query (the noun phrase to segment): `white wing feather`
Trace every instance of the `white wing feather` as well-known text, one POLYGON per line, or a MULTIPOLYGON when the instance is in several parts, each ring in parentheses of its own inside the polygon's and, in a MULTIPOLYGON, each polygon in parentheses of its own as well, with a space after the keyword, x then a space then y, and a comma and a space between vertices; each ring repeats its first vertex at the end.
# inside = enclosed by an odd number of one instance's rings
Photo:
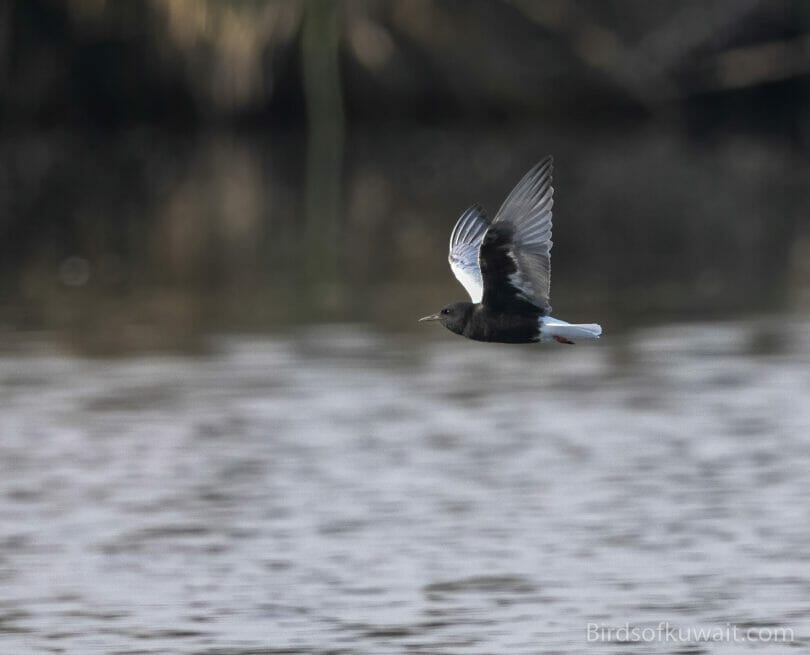
POLYGON ((480 245, 484 235, 490 224, 482 208, 478 205, 474 205, 466 210, 459 218, 451 234, 448 259, 453 273, 471 297, 472 302, 477 303, 481 302, 483 295, 483 282, 478 261, 480 245))

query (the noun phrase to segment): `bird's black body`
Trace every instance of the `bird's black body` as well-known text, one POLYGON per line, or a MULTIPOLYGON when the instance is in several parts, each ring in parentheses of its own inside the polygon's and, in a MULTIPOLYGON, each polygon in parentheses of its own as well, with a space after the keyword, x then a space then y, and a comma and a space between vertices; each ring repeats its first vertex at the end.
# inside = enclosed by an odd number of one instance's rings
POLYGON ((539 329, 542 315, 536 308, 531 312, 517 313, 494 311, 479 303, 459 302, 446 306, 437 314, 438 320, 450 331, 476 341, 510 343, 518 344, 538 342, 540 335, 539 329))

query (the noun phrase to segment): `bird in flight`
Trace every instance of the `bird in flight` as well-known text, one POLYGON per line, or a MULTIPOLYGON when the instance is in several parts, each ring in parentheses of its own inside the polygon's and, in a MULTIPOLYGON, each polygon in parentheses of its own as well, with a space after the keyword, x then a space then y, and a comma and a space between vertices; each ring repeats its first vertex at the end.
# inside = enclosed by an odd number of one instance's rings
POLYGON ((472 302, 456 302, 443 307, 438 313, 423 317, 419 321, 438 321, 452 332, 480 342, 526 343, 555 341, 572 345, 575 339, 597 339, 603 330, 599 324, 571 324, 550 316, 550 261, 553 196, 552 178, 553 160, 549 155, 529 170, 508 196, 492 220, 488 218, 480 205, 474 205, 461 214, 451 234, 449 260, 452 271, 470 295, 472 302))

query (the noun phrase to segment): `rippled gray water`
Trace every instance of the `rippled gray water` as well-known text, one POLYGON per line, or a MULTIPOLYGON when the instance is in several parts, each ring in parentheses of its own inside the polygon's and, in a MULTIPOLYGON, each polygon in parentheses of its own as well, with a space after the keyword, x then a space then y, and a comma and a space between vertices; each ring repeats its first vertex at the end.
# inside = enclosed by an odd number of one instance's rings
POLYGON ((443 336, 430 340, 386 336, 352 327, 311 329, 296 337, 218 339, 209 356, 73 359, 39 342, 0 354, 0 652, 238 654, 279 653, 738 653, 753 645, 726 642, 626 644, 621 638, 588 643, 586 625, 750 626, 792 629, 791 643, 756 643, 757 653, 798 652, 810 647, 810 324, 788 317, 789 330, 775 329, 774 317, 764 322, 669 326, 571 347, 496 347, 443 336))

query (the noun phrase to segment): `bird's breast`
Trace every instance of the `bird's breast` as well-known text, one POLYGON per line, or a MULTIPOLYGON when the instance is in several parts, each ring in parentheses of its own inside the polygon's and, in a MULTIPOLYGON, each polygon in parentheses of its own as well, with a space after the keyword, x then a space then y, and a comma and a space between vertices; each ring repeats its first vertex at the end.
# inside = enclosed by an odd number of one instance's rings
POLYGON ((483 306, 473 313, 465 328, 463 335, 468 338, 479 341, 509 343, 529 343, 536 342, 540 335, 540 313, 532 315, 499 313, 488 311, 483 306))

